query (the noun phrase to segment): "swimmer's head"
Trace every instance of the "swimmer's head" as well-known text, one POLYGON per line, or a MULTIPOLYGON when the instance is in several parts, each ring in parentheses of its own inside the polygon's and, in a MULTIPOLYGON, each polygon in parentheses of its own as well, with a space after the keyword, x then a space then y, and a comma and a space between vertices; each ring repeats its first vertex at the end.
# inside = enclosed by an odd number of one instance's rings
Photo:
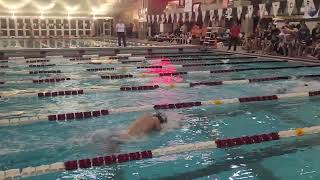
POLYGON ((308 86, 308 84, 304 84, 304 86, 308 86))
POLYGON ((160 122, 160 124, 167 123, 167 116, 165 114, 158 112, 152 115, 157 118, 160 122))
POLYGON ((287 89, 285 88, 281 88, 277 90, 277 94, 283 94, 287 92, 287 89))

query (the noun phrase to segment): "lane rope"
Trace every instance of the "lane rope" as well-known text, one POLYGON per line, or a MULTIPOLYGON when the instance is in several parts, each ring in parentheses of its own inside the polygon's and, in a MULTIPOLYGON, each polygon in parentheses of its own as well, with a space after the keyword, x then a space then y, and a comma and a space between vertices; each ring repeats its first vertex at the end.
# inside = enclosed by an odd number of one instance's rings
POLYGON ((57 162, 52 164, 36 166, 34 167, 32 166, 19 169, 11 169, 3 171, 0 171, 0 179, 23 177, 33 176, 59 172, 70 171, 81 169, 87 169, 97 167, 110 166, 110 165, 126 163, 132 161, 140 161, 175 154, 213 149, 224 149, 237 146, 245 146, 269 142, 274 141, 278 141, 282 139, 292 138, 294 137, 298 138, 306 135, 319 134, 320 132, 320 126, 314 126, 308 127, 294 129, 268 133, 237 137, 236 138, 220 139, 213 141, 200 142, 180 145, 166 147, 150 150, 141 151, 118 154, 88 158, 77 160, 73 160, 62 162, 57 162))
MULTIPOLYGON (((224 85, 239 84, 262 83, 260 82, 277 81, 294 79, 307 78, 320 78, 320 74, 313 74, 311 75, 285 76, 271 77, 266 77, 246 79, 238 80, 216 81, 206 81, 200 82, 182 83, 160 84, 149 85, 137 86, 114 86, 106 88, 96 88, 82 89, 83 93, 85 94, 101 92, 105 92, 128 91, 140 91, 155 90, 160 88, 164 89, 181 88, 191 88, 199 86, 215 86, 224 85)), ((49 90, 29 91, 27 92, 23 90, 21 91, 14 91, 14 93, 10 92, 1 92, 0 94, 3 98, 18 97, 53 97, 57 96, 49 90)), ((70 80, 70 78, 60 78, 56 79, 51 79, 33 80, 33 82, 38 84, 45 83, 55 83, 67 80, 70 80)), ((70 91, 74 91, 74 90, 68 90, 70 91)), ((64 91, 69 91, 67 90, 63 90, 64 91)))
POLYGON ((200 71, 184 71, 178 72, 162 73, 148 74, 144 73, 136 74, 119 74, 105 75, 101 75, 101 79, 105 79, 110 80, 118 79, 137 78, 146 78, 155 77, 170 76, 189 75, 199 75, 208 74, 206 75, 215 74, 227 73, 238 72, 248 71, 261 70, 269 70, 288 69, 308 68, 320 67, 320 65, 301 65, 299 66, 291 66, 273 67, 255 68, 251 68, 231 69, 214 70, 200 71))
POLYGON ((142 112, 152 110, 169 110, 176 109, 191 108, 200 106, 217 105, 241 103, 246 103, 264 101, 271 101, 301 97, 305 98, 310 97, 320 96, 320 90, 318 91, 303 92, 271 95, 259 96, 249 97, 245 97, 226 99, 216 99, 204 101, 187 102, 167 104, 146 105, 142 106, 130 107, 125 107, 113 109, 106 109, 76 112, 65 113, 61 114, 43 115, 28 117, 12 118, 2 119, 0 122, 0 126, 7 126, 16 125, 29 124, 46 121, 66 122, 69 121, 89 119, 101 116, 106 116, 116 114, 135 112, 142 112))

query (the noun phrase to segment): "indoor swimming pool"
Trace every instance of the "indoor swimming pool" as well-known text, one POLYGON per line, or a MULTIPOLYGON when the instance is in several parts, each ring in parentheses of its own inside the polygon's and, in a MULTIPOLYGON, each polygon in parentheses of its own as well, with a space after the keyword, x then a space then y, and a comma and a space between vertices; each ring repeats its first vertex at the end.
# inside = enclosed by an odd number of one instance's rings
MULTIPOLYGON (((82 58, 54 57, 31 59, 20 58, 0 61, 0 137, 0 179, 5 176, 26 175, 25 179, 136 179, 140 180, 151 179, 269 179, 316 179, 320 177, 318 152, 320 148, 319 133, 301 137, 286 138, 280 133, 280 140, 276 141, 275 132, 295 129, 296 135, 304 135, 303 129, 295 128, 315 127, 319 125, 320 98, 316 97, 308 97, 308 93, 314 96, 320 95, 320 66, 265 58, 250 57, 218 52, 199 52, 195 53, 165 54, 146 56, 119 58, 107 56, 87 56, 82 58), (97 157, 136 152, 147 152, 163 148, 189 144, 272 133, 268 142, 239 146, 204 148, 193 151, 160 155, 155 153, 153 159, 148 156, 142 160, 119 163, 123 160, 117 159, 118 163, 90 168, 74 168, 73 160, 91 159, 97 157), (131 122, 144 113, 160 111, 167 115, 169 121, 160 132, 155 132, 143 138, 115 145, 110 143, 107 137, 127 128, 131 122), (59 162, 68 162, 68 168, 75 169, 70 171, 62 170, 44 173, 26 173, 35 171, 35 167, 52 164, 59 162)), ((89 160, 83 163, 93 167, 93 160, 89 160)))

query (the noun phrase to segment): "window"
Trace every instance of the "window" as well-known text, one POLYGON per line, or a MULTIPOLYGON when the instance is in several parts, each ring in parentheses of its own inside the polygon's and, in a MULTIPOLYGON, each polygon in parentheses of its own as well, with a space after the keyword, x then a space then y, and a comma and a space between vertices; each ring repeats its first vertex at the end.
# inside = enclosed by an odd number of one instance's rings
POLYGON ((7 29, 7 19, 1 19, 1 29, 7 29))
POLYGON ((63 22, 64 29, 69 29, 69 21, 65 19, 63 22))
POLYGON ((72 20, 70 21, 71 27, 71 29, 76 29, 76 20, 72 20))
POLYGON ((62 31, 58 30, 57 32, 56 30, 57 36, 62 36, 62 31))
POLYGON ((41 36, 47 36, 47 31, 46 30, 42 30, 41 32, 41 36))
POLYGON ((50 30, 49 33, 50 36, 54 36, 55 34, 54 30, 50 30))
POLYGON ((85 25, 85 29, 90 29, 90 21, 89 20, 85 20, 85 24, 83 25, 85 25))
POLYGON ((31 20, 30 19, 26 19, 24 20, 25 24, 25 28, 27 29, 30 29, 31 27, 31 20))
POLYGON ((38 19, 33 19, 33 29, 39 29, 39 23, 38 19))
POLYGON ((78 27, 79 29, 83 29, 84 25, 83 27, 83 20, 78 20, 78 27))
POLYGON ((17 28, 19 29, 23 29, 24 24, 23 19, 17 19, 17 28))
MULTIPOLYGON (((9 19, 9 29, 15 29, 15 24, 14 19, 9 19)), ((11 33, 10 32, 10 34, 11 34, 11 33)))
POLYGON ((18 36, 24 36, 23 30, 18 30, 18 36))
POLYGON ((10 36, 15 36, 15 30, 10 30, 10 36))
POLYGON ((53 19, 50 19, 48 25, 49 23, 49 29, 54 29, 55 25, 55 23, 53 19))
POLYGON ((34 31, 34 36, 39 36, 39 31, 37 30, 34 31))
POLYGON ((8 36, 7 31, 8 30, 1 30, 1 36, 8 36))
POLYGON ((62 22, 60 19, 57 19, 56 22, 56 29, 62 29, 62 24, 61 26, 62 22))
POLYGON ((46 25, 46 21, 45 20, 41 20, 41 29, 47 29, 46 25))

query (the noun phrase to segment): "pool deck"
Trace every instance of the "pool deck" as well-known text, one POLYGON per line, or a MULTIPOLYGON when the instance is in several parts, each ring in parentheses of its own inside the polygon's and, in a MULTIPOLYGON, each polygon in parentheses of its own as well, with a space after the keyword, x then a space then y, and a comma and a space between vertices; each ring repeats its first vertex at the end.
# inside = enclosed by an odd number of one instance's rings
POLYGON ((160 53, 161 50, 167 53, 178 52, 182 53, 185 52, 190 52, 199 51, 200 46, 194 45, 174 45, 170 46, 148 46, 126 47, 94 47, 72 48, 4 48, 0 49, 0 56, 5 57, 23 57, 21 56, 30 57, 34 57, 57 56, 61 56, 78 57, 82 55, 91 55, 112 56, 121 53, 130 53, 134 55, 145 55, 153 53, 160 53))

